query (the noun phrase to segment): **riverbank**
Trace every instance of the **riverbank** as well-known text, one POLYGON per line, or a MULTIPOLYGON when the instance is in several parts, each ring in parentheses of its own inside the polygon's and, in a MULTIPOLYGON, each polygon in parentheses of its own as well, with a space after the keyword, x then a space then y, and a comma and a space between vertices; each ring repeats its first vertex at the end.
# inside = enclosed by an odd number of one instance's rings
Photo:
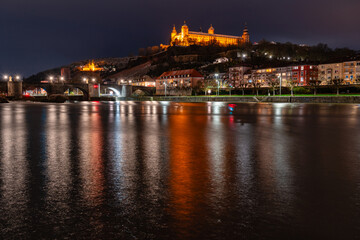
POLYGON ((256 103, 260 102, 269 103, 353 103, 360 103, 360 96, 170 96, 166 97, 162 96, 155 96, 153 97, 143 97, 120 99, 121 100, 148 101, 162 101, 185 102, 241 102, 256 103))

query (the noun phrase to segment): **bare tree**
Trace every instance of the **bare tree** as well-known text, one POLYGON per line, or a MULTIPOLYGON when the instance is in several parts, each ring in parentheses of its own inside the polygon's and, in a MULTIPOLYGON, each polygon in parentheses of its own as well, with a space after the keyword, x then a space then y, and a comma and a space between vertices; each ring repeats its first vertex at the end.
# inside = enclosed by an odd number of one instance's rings
POLYGON ((252 74, 251 81, 252 82, 248 81, 250 82, 250 87, 251 85, 256 92, 257 97, 258 95, 258 91, 259 89, 263 84, 261 80, 257 78, 255 74, 252 74))
POLYGON ((274 74, 270 74, 266 76, 266 82, 269 87, 271 87, 271 88, 273 92, 273 96, 275 96, 275 90, 279 87, 280 83, 280 81, 278 77, 274 74))
POLYGON ((311 81, 310 79, 309 84, 314 91, 314 95, 318 94, 317 93, 317 87, 320 85, 321 81, 316 79, 312 80, 311 81))
POLYGON ((330 82, 331 86, 332 86, 336 88, 337 95, 339 95, 339 91, 340 85, 342 85, 344 82, 344 80, 340 78, 333 78, 333 80, 332 78, 330 82))
POLYGON ((298 85, 298 82, 297 81, 293 81, 291 78, 287 83, 287 86, 290 88, 291 92, 291 96, 293 96, 293 91, 294 87, 298 85))

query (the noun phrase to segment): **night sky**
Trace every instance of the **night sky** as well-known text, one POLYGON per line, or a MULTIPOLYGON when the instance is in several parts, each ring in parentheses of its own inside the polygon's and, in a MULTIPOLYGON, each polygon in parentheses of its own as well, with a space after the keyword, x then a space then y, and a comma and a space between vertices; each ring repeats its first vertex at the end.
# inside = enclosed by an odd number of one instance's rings
POLYGON ((223 0, 219 1, 211 0, 151 0, 100 0, 1 0, 0 9, 0 74, 19 74, 26 76, 48 69, 71 63, 80 60, 94 58, 127 56, 131 53, 137 54, 139 48, 167 43, 174 23, 179 31, 184 19, 191 30, 198 31, 200 26, 205 32, 212 23, 216 33, 236 35, 241 35, 245 21, 247 22, 250 34, 250 40, 254 42, 263 39, 274 41, 300 43, 312 45, 321 42, 327 43, 331 47, 347 47, 359 50, 360 46, 359 14, 360 6, 360 0, 288 0, 223 0))

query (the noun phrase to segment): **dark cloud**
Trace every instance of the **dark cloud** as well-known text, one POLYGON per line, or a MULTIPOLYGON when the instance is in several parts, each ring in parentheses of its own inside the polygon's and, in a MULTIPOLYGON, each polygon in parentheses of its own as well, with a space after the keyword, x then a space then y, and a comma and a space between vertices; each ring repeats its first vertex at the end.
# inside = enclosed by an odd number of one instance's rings
POLYGON ((167 42, 173 23, 179 28, 185 19, 192 30, 198 30, 200 26, 204 31, 213 23, 216 32, 221 33, 238 35, 242 33, 244 22, 248 23, 252 41, 258 41, 263 39, 286 42, 290 41, 298 43, 313 44, 320 42, 328 43, 331 47, 348 47, 360 50, 360 33, 356 27, 360 21, 357 11, 360 7, 360 1, 354 0, 333 1, 329 0, 295 0, 289 1, 277 0, 273 1, 263 0, 210 0, 204 1, 189 0, 175 1, 155 0, 115 0, 80 0, 76 1, 72 0, 53 1, 43 0, 3 0, 0 9, 0 73, 9 72, 21 73, 28 75, 49 68, 72 62, 78 60, 90 58, 125 56, 131 53, 137 53, 138 48, 167 42))

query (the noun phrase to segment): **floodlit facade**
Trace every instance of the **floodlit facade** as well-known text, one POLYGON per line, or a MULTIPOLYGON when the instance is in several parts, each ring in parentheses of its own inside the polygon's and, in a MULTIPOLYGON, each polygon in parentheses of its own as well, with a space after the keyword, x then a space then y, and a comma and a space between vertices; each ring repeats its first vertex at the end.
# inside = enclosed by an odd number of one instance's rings
POLYGON ((343 63, 343 76, 344 84, 354 84, 360 81, 360 61, 349 61, 343 63))
POLYGON ((243 86, 246 84, 248 84, 248 81, 245 81, 245 74, 252 68, 245 66, 236 66, 238 67, 233 67, 229 68, 229 82, 232 87, 237 88, 241 86, 241 85, 243 86))
POLYGON ((145 76, 142 76, 133 80, 131 85, 136 86, 151 87, 155 87, 156 84, 155 79, 154 79, 147 75, 143 75, 145 76))
POLYGON ((203 32, 199 32, 189 31, 188 27, 185 22, 181 29, 181 32, 177 32, 174 25, 171 35, 171 39, 170 46, 179 46, 202 45, 210 45, 214 44, 226 47, 226 46, 239 45, 250 42, 250 39, 247 27, 244 28, 242 36, 234 36, 218 34, 215 34, 215 30, 211 25, 207 33, 203 32))
POLYGON ((81 71, 86 72, 92 72, 103 71, 104 69, 100 67, 97 67, 93 60, 92 61, 85 65, 86 66, 82 66, 78 69, 81 71))
POLYGON ((343 73, 344 75, 343 67, 343 63, 331 63, 329 64, 320 64, 318 67, 318 80, 321 81, 321 85, 327 85, 331 84, 331 81, 337 79, 343 79, 343 73))
POLYGON ((266 87, 268 86, 267 81, 271 79, 278 79, 280 85, 281 82, 281 86, 286 87, 291 80, 292 82, 292 76, 293 70, 292 72, 292 67, 280 67, 278 68, 257 69, 251 71, 251 74, 247 74, 247 76, 244 76, 244 79, 248 79, 249 84, 253 83, 252 82, 252 81, 256 81, 261 84, 261 85, 266 87))
POLYGON ((197 86, 200 82, 204 81, 204 76, 200 73, 194 69, 189 69, 185 70, 182 70, 165 72, 160 76, 156 79, 156 95, 191 95, 191 89, 197 86))
POLYGON ((292 81, 293 81, 299 86, 308 86, 313 81, 317 81, 318 79, 318 66, 316 65, 300 65, 298 66, 292 66, 292 81))

